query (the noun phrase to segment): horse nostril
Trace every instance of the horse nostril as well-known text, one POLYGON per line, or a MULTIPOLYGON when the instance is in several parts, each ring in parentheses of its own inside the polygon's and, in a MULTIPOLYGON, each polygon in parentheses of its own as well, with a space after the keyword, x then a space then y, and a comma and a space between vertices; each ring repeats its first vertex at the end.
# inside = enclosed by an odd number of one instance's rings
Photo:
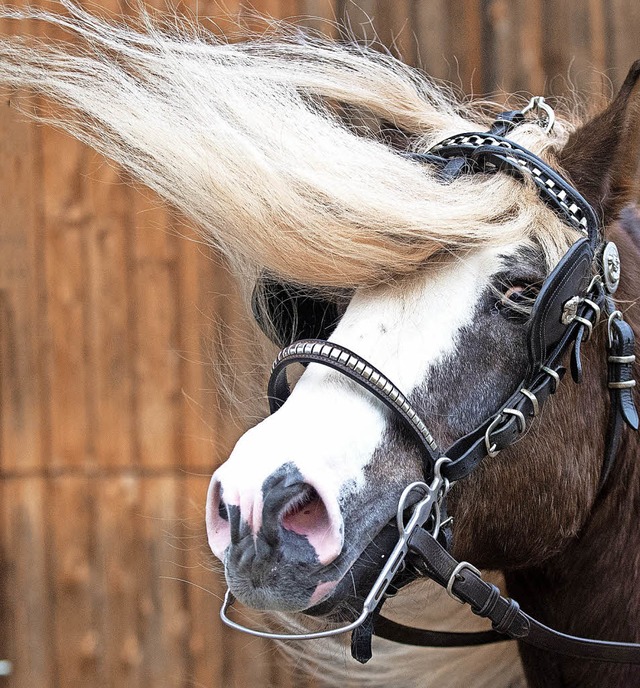
MULTIPOLYGON (((309 485, 305 485, 305 489, 287 504, 282 512, 280 522, 283 528, 299 535, 306 536, 310 542, 314 543, 316 547, 324 542, 332 539, 328 536, 332 530, 332 521, 326 506, 316 489, 309 485)), ((320 558, 324 552, 318 551, 320 558)))
POLYGON ((208 539, 211 549, 216 556, 221 559, 224 557, 224 553, 231 541, 231 527, 228 508, 223 499, 221 486, 218 480, 214 476, 211 481, 207 497, 206 510, 206 523, 208 539))

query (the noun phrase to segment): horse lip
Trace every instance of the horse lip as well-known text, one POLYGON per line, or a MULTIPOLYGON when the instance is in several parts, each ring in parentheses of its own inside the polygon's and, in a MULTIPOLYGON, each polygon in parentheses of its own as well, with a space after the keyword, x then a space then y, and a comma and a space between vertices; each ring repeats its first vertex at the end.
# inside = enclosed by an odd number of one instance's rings
POLYGON ((364 601, 371 590, 390 554, 398 541, 398 533, 394 518, 384 525, 368 545, 355 559, 337 583, 331 593, 317 604, 304 610, 305 614, 315 617, 322 616, 333 621, 345 621, 345 615, 351 620, 355 620, 361 611, 364 601))

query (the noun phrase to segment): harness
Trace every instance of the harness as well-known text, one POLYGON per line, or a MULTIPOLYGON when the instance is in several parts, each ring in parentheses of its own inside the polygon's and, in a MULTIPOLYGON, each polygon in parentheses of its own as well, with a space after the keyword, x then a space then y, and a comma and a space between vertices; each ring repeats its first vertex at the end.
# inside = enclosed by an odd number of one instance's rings
POLYGON ((612 300, 620 280, 620 261, 615 244, 602 242, 599 223, 592 207, 579 192, 537 156, 505 137, 533 109, 543 111, 548 132, 553 125, 553 112, 542 98, 534 98, 524 110, 502 113, 488 131, 459 134, 438 143, 427 154, 407 154, 413 161, 436 166, 444 184, 463 174, 502 172, 533 181, 542 200, 582 236, 571 246, 543 284, 531 311, 528 341, 529 365, 524 379, 499 410, 443 451, 414 407, 390 379, 357 354, 325 339, 338 317, 336 304, 304 295, 293 287, 264 276, 258 286, 267 300, 254 300, 254 313, 259 324, 266 329, 265 303, 270 322, 280 323, 275 337, 281 345, 301 334, 304 338, 284 346, 276 358, 268 386, 271 413, 279 409, 291 393, 285 372, 292 363, 314 363, 333 368, 370 392, 401 420, 420 446, 425 480, 408 485, 399 501, 396 519, 398 540, 364 602, 360 617, 348 625, 313 633, 282 634, 250 629, 231 620, 227 613, 234 600, 228 590, 220 613, 224 623, 236 629, 266 638, 304 640, 352 632, 352 655, 362 663, 371 658, 371 635, 411 645, 446 647, 475 645, 514 639, 554 652, 599 661, 640 664, 640 644, 595 640, 565 634, 544 625, 521 610, 517 602, 501 595, 499 588, 482 580, 480 571, 468 562, 455 560, 450 554, 451 532, 446 513, 446 496, 452 483, 470 475, 486 457, 493 457, 519 439, 528 429, 551 394, 555 394, 566 371, 562 361, 570 350, 572 378, 578 383, 582 380, 581 345, 589 339, 594 326, 604 317, 607 323, 608 383, 611 401, 605 451, 600 480, 601 487, 610 473, 625 423, 637 431, 639 423, 633 397, 634 333, 612 300), (419 575, 426 575, 445 588, 454 599, 470 605, 473 614, 491 619, 493 630, 474 633, 439 632, 403 626, 379 615, 385 598, 419 575))

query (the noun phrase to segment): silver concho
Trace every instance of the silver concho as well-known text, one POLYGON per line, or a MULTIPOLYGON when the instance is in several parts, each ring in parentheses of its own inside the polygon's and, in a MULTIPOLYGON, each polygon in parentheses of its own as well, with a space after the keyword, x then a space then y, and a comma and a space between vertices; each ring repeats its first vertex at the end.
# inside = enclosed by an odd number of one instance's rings
POLYGON ((562 324, 567 325, 573 321, 576 318, 579 304, 581 300, 579 296, 575 296, 570 299, 564 304, 561 319, 562 324))
POLYGON ((611 295, 618 289, 621 273, 621 267, 619 253, 615 242, 608 242, 604 248, 602 257, 604 281, 607 290, 611 295))

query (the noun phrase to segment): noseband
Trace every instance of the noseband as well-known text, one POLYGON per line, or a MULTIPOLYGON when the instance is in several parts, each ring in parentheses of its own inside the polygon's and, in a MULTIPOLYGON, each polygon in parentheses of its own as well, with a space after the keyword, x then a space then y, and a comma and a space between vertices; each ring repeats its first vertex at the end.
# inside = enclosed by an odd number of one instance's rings
POLYGON ((425 481, 408 485, 400 499, 396 517, 399 539, 366 598, 359 619, 345 626, 308 634, 280 634, 250 629, 232 621, 226 614, 234 599, 228 590, 221 612, 222 621, 235 628, 261 637, 304 640, 352 632, 352 655, 362 663, 371 657, 371 634, 406 644, 446 647, 472 645, 514 639, 551 651, 592 660, 640 664, 640 644, 602 641, 563 634, 544 625, 522 611, 516 601, 502 596, 498 588, 482 580, 480 572, 468 562, 458 562, 450 555, 451 533, 446 516, 446 496, 451 484, 470 475, 486 457, 493 457, 524 435, 550 395, 555 393, 564 375, 563 358, 571 350, 571 374, 576 383, 582 380, 581 347, 603 315, 607 320, 608 377, 611 405, 601 483, 606 480, 617 452, 624 422, 637 431, 639 418, 632 398, 634 350, 634 334, 612 299, 620 278, 620 262, 615 244, 602 242, 598 219, 588 202, 562 177, 531 152, 505 137, 532 109, 541 109, 546 117, 547 132, 553 126, 553 112, 541 98, 534 98, 525 110, 501 114, 489 131, 460 134, 442 141, 425 154, 408 154, 409 159, 436 166, 444 184, 463 174, 501 172, 532 180, 542 200, 582 235, 565 254, 543 284, 532 309, 528 340, 529 366, 524 380, 497 412, 443 451, 422 419, 401 391, 381 372, 354 352, 324 339, 303 339, 283 348, 274 363, 268 387, 271 413, 279 409, 291 393, 285 372, 292 363, 314 363, 333 368, 370 392, 404 423, 421 448, 425 481), (432 578, 456 600, 469 604, 474 614, 491 619, 493 630, 477 633, 449 633, 410 628, 379 616, 387 594, 414 579, 416 573, 432 578), (409 559, 411 574, 401 573, 409 559))

